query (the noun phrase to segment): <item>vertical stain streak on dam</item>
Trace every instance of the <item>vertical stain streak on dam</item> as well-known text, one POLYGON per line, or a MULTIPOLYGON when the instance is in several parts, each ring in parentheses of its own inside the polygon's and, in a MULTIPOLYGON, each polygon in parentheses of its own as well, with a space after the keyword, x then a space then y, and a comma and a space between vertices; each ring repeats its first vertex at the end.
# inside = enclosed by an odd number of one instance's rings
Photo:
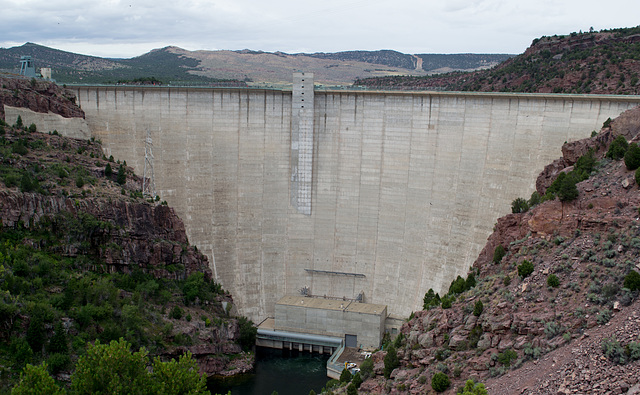
POLYGON ((589 136, 592 130, 599 130, 603 122, 640 103, 639 97, 411 92, 369 92, 315 91, 310 215, 302 214, 291 203, 291 149, 292 93, 286 91, 247 89, 116 87, 76 87, 76 93, 94 137, 101 139, 107 155, 126 161, 140 174, 144 164, 144 143, 148 129, 154 142, 156 187, 162 200, 167 200, 184 220, 190 241, 208 255, 220 281, 232 294, 242 313, 256 320, 272 315, 277 299, 307 286, 313 295, 354 298, 363 290, 366 302, 388 305, 390 313, 402 317, 421 307, 422 297, 429 288, 444 292, 453 278, 465 274, 484 244, 497 218, 509 212, 512 199, 529 196, 535 190, 535 179, 544 166, 560 156, 562 143, 589 136))

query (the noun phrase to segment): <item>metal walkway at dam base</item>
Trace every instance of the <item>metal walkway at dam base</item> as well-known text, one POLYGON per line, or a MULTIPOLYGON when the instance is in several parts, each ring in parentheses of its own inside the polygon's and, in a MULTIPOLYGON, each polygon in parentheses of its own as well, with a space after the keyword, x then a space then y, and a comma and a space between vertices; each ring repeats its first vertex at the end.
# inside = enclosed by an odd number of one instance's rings
POLYGON ((311 353, 316 352, 323 354, 332 354, 327 363, 327 376, 334 379, 339 379, 341 373, 344 367, 342 363, 338 361, 345 348, 345 344, 344 339, 333 337, 300 333, 278 330, 275 329, 275 318, 266 318, 258 327, 256 339, 256 346, 278 349, 297 350, 301 352, 307 351, 311 353))

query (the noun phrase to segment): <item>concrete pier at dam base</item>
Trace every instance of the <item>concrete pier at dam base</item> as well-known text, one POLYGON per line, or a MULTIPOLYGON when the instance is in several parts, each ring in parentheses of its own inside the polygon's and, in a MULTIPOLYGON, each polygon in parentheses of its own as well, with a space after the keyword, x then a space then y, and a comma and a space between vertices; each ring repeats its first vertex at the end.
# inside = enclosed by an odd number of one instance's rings
POLYGON ((510 212, 510 204, 516 197, 528 197, 534 190, 536 177, 545 165, 560 156, 563 142, 583 138, 600 129, 604 121, 640 104, 640 97, 610 96, 429 92, 315 91, 313 104, 313 153, 310 215, 304 214, 291 205, 291 158, 292 92, 274 90, 146 87, 83 87, 74 88, 93 136, 102 141, 106 154, 125 161, 141 175, 145 159, 145 141, 148 131, 153 141, 155 184, 159 196, 175 208, 185 223, 190 242, 208 255, 216 279, 233 294, 241 313, 258 322, 274 313, 276 302, 284 295, 297 295, 302 288, 310 295, 354 299, 363 296, 363 302, 386 305, 391 316, 404 317, 421 308, 423 295, 430 287, 441 294, 458 274, 464 277, 486 241, 497 218, 510 212))

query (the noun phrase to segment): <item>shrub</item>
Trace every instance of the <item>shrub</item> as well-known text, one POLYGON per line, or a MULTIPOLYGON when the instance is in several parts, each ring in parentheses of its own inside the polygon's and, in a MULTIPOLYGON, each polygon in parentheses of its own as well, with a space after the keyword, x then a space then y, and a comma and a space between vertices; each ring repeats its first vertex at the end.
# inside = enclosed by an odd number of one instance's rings
POLYGON ((485 388, 484 384, 480 383, 476 383, 471 379, 466 381, 465 385, 460 392, 460 390, 459 389, 458 394, 465 395, 487 395, 488 393, 486 389, 485 388))
POLYGON ((626 139, 622 135, 618 135, 610 145, 605 157, 615 160, 619 160, 623 158, 627 150, 629 145, 626 139))
POLYGON ((505 286, 509 286, 511 282, 511 277, 507 275, 507 276, 504 277, 503 281, 503 285, 505 286))
POLYGON ((50 355, 47 361, 48 363, 48 369, 50 373, 55 375, 69 367, 71 362, 69 355, 61 353, 55 353, 50 355))
POLYGON ((441 372, 437 372, 439 373, 436 373, 432 376, 431 385, 433 389, 437 392, 443 392, 448 389, 451 383, 449 377, 445 374, 441 372))
POLYGON ((511 365, 511 361, 517 359, 518 355, 516 352, 510 349, 508 349, 503 352, 498 354, 497 358, 499 362, 505 366, 509 367, 511 365))
POLYGON ((443 309, 447 309, 451 308, 453 302, 455 297, 451 295, 448 294, 444 296, 441 301, 441 306, 443 309))
POLYGON ((257 328, 251 320, 243 316, 238 318, 239 329, 240 331, 240 337, 238 340, 238 342, 244 351, 249 351, 255 344, 257 333, 257 328))
POLYGON ((357 395, 357 391, 356 386, 352 383, 350 383, 347 387, 347 395, 357 395))
POLYGON ((35 133, 37 130, 37 126, 33 123, 31 123, 28 129, 28 132, 33 133, 35 133))
POLYGON ((181 319, 184 313, 183 309, 179 306, 178 307, 177 305, 173 307, 169 314, 169 317, 175 319, 181 319))
POLYGON ((615 338, 605 339, 603 340, 601 345, 604 355, 613 362, 619 364, 623 365, 627 363, 628 359, 624 349, 617 339, 615 338))
POLYGON ((374 366, 373 362, 371 358, 367 358, 361 363, 360 368, 360 372, 364 380, 373 376, 373 370, 374 366))
POLYGON ((113 171, 109 163, 107 163, 107 165, 105 167, 105 176, 110 178, 113 173, 113 171))
POLYGON ((503 246, 501 245, 499 245, 495 248, 493 258, 493 262, 497 264, 497 263, 501 262, 502 258, 506 255, 506 252, 503 246))
POLYGON ((534 264, 527 260, 525 260, 517 267, 519 276, 524 279, 525 278, 532 274, 534 270, 534 264))
POLYGON ((389 379, 391 374, 399 365, 399 361, 395 347, 392 345, 390 345, 384 358, 384 368, 383 372, 385 379, 389 379))
POLYGON ((596 318, 598 323, 598 324, 603 325, 607 323, 611 318, 611 311, 607 309, 603 309, 603 310, 599 312, 596 318))
POLYGON ((339 380, 342 383, 350 383, 353 377, 351 373, 345 368, 344 368, 341 373, 339 380))
POLYGON ((363 381, 363 379, 360 372, 357 372, 353 377, 351 381, 355 386, 357 388, 359 388, 363 381))
POLYGON ((473 314, 477 317, 481 315, 483 311, 483 304, 481 300, 477 300, 474 306, 473 314))
POLYGON ((121 185, 122 185, 126 183, 126 174, 125 169, 123 165, 120 165, 118 171, 116 179, 116 182, 121 185))
POLYGON ((429 290, 425 295, 423 299, 423 309, 427 310, 440 305, 441 301, 439 295, 440 294, 434 293, 433 289, 429 289, 429 290))
POLYGON ((624 156, 624 163, 628 170, 637 170, 640 166, 640 147, 635 143, 631 143, 628 148, 624 156))
POLYGON ((536 191, 534 191, 531 196, 528 202, 529 207, 532 207, 540 203, 541 202, 541 198, 540 194, 536 191))
POLYGON ((26 155, 28 152, 28 150, 25 144, 20 140, 14 142, 11 147, 12 153, 14 153, 18 154, 22 156, 26 155))
POLYGON ((554 288, 558 287, 560 284, 560 282, 558 278, 555 274, 550 274, 547 278, 547 285, 554 288))
POLYGON ((157 356, 154 360, 152 372, 150 375, 151 379, 155 385, 155 387, 152 393, 163 394, 198 394, 209 393, 206 389, 206 378, 199 373, 199 368, 197 362, 192 357, 189 351, 179 357, 177 361, 174 359, 163 363, 157 356))
POLYGON ((53 378, 47 373, 47 364, 43 363, 42 365, 36 366, 28 364, 20 375, 20 382, 12 389, 11 394, 16 395, 47 394, 58 395, 66 394, 59 386, 58 386, 53 378))
POLYGON ((634 270, 632 270, 625 276, 623 286, 633 292, 640 289, 640 273, 639 273, 634 270))
POLYGON ((544 332, 548 339, 551 339, 563 332, 563 329, 559 323, 551 321, 553 322, 549 322, 544 325, 544 332))
POLYGON ((527 201, 524 199, 519 197, 514 200, 513 200, 511 205, 512 213, 523 213, 529 210, 529 205, 527 201))
POLYGON ((557 192, 558 197, 562 202, 566 201, 570 201, 576 199, 579 194, 576 184, 576 180, 574 177, 566 176, 562 178, 560 183, 559 188, 557 192))
POLYGON ((460 276, 457 276, 457 277, 450 285, 448 292, 449 295, 459 294, 465 291, 465 287, 466 283, 464 279, 460 276))

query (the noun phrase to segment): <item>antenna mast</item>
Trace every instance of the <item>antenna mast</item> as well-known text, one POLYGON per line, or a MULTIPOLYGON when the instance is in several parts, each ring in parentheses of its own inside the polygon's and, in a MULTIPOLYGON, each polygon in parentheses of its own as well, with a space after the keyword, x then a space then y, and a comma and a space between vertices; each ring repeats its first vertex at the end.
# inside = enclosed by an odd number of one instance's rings
POLYGON ((154 177, 153 160, 154 159, 152 150, 153 146, 150 131, 151 130, 147 129, 147 135, 145 141, 145 160, 143 173, 142 186, 142 190, 143 196, 153 198, 156 196, 155 181, 154 177))

